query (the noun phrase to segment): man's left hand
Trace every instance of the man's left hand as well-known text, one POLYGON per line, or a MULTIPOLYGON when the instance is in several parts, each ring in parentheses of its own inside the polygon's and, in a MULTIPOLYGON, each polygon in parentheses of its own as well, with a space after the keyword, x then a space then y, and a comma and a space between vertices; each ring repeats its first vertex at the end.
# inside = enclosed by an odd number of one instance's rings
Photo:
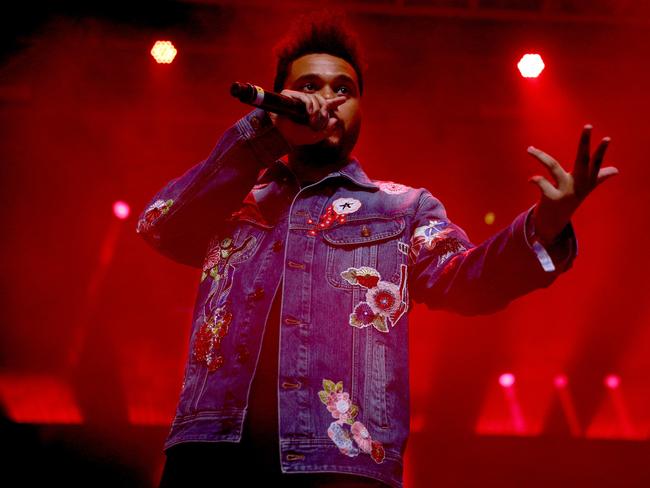
POLYGON ((573 214, 588 195, 601 183, 619 173, 618 169, 612 166, 601 168, 605 153, 611 139, 605 136, 591 156, 590 153, 590 141, 592 125, 585 125, 580 138, 576 160, 571 173, 566 172, 557 160, 539 149, 530 146, 527 151, 542 163, 547 169, 555 181, 555 185, 541 175, 530 177, 529 182, 534 183, 541 189, 540 199, 534 210, 535 232, 542 245, 550 245, 559 235, 564 228, 568 225, 573 214))

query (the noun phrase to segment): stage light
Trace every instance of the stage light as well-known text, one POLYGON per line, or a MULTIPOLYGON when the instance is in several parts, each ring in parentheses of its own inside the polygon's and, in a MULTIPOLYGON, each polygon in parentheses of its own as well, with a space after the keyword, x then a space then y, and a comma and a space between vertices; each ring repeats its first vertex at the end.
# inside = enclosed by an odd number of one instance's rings
POLYGON ((555 387, 559 389, 564 388, 566 387, 568 383, 568 379, 566 375, 562 374, 557 374, 554 379, 554 383, 555 387))
POLYGON ((122 201, 116 201, 113 205, 113 211, 115 216, 119 219, 123 220, 129 217, 130 211, 130 207, 126 202, 122 201))
POLYGON ((499 383, 502 387, 506 388, 510 388, 514 385, 515 379, 514 375, 510 373, 505 373, 499 376, 499 383))
POLYGON ((162 41, 160 40, 155 42, 155 43, 151 50, 151 54, 158 64, 170 64, 174 59, 177 53, 176 49, 171 41, 162 41))
POLYGON ((614 374, 610 374, 605 377, 605 378, 604 382, 607 387, 611 389, 615 389, 619 387, 620 385, 620 377, 614 374))
POLYGON ((495 220, 495 216, 494 212, 487 212, 484 217, 484 221, 487 225, 491 225, 494 224, 495 220))
POLYGON ((526 78, 537 78, 545 67, 545 65, 540 55, 538 54, 533 54, 529 53, 524 55, 520 60, 517 65, 518 68, 522 76, 526 78))

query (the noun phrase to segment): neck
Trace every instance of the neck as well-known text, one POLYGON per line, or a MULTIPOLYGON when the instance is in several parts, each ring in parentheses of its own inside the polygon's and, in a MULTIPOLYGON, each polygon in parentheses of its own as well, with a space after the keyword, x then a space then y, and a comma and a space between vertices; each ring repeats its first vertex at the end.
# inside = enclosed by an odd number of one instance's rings
POLYGON ((348 156, 340 157, 327 158, 327 154, 308 151, 302 151, 298 148, 288 155, 288 166, 296 176, 300 182, 314 182, 318 181, 330 173, 338 170, 343 167, 348 163, 350 158, 348 156))

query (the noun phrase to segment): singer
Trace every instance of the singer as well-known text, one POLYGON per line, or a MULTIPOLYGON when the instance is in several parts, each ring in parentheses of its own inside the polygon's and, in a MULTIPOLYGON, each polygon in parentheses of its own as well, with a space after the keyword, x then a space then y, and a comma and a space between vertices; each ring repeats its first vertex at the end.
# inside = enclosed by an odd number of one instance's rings
POLYGON ((369 178, 358 159, 352 155, 362 124, 363 67, 355 39, 337 17, 316 16, 302 19, 279 47, 274 90, 304 103, 309 115, 306 125, 256 107, 226 130, 208 157, 162 188, 140 214, 136 231, 158 251, 178 262, 201 270, 184 378, 176 413, 164 447, 167 457, 160 486, 219 486, 263 482, 268 485, 333 487, 402 486, 403 455, 409 433, 408 314, 413 301, 470 315, 496 312, 518 297, 549 285, 571 267, 577 248, 571 216, 598 185, 619 172, 615 167, 601 167, 610 138, 605 138, 590 152, 591 125, 583 127, 575 162, 570 172, 544 151, 531 147, 527 150, 550 175, 530 178, 540 189, 539 200, 520 213, 508 226, 477 246, 449 217, 442 203, 426 189, 369 178))

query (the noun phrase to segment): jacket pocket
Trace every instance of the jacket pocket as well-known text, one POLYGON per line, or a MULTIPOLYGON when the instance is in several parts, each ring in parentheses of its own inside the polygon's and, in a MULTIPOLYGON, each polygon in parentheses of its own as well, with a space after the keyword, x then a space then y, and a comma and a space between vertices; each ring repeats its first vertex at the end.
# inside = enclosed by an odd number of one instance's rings
POLYGON ((327 246, 326 265, 326 277, 329 284, 333 287, 341 289, 352 289, 354 285, 342 277, 341 273, 351 268, 370 267, 377 270, 384 281, 399 282, 400 274, 400 264, 404 263, 406 257, 402 251, 403 245, 398 238, 403 233, 405 226, 405 221, 403 217, 386 218, 362 219, 355 221, 351 220, 342 225, 323 230, 322 235, 327 246))

